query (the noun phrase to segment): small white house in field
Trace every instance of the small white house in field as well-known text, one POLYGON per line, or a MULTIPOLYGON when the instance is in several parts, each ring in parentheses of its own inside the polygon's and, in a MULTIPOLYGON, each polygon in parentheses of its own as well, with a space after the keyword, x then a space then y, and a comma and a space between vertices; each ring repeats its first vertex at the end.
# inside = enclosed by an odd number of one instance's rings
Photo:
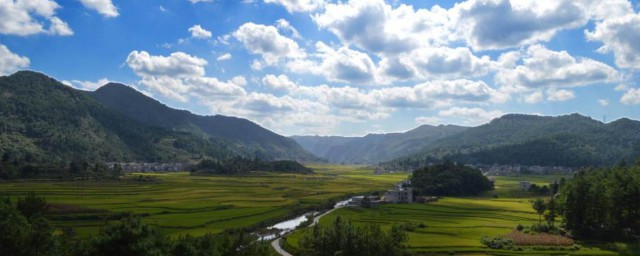
POLYGON ((531 185, 529 181, 520 181, 519 186, 520 190, 523 191, 528 191, 531 185))

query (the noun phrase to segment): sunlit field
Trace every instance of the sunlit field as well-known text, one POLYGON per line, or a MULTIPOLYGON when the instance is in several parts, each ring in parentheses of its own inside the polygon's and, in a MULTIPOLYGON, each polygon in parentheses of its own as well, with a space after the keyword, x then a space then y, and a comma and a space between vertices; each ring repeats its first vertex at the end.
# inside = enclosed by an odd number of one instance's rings
POLYGON ((335 166, 319 165, 310 167, 316 170, 314 174, 256 173, 250 176, 191 176, 188 172, 170 173, 148 173, 130 174, 120 181, 21 181, 0 183, 0 193, 16 197, 33 191, 54 205, 52 219, 57 228, 71 227, 78 236, 85 236, 97 232, 105 223, 105 217, 116 213, 131 212, 140 216, 146 222, 160 227, 174 236, 185 234, 198 235, 221 232, 226 229, 260 226, 277 221, 297 210, 344 198, 351 194, 357 194, 375 190, 383 190, 408 177, 406 173, 374 175, 372 170, 351 166, 335 166))

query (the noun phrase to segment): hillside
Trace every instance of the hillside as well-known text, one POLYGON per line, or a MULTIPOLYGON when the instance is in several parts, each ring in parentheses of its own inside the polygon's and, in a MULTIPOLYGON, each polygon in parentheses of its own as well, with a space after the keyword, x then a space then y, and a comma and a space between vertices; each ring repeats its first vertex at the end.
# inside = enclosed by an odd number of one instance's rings
POLYGON ((173 109, 139 92, 132 88, 122 84, 110 83, 93 92, 87 94, 109 108, 141 123, 146 125, 195 134, 204 137, 219 140, 223 140, 227 143, 227 147, 235 154, 244 156, 278 160, 282 159, 306 161, 318 161, 319 159, 306 151, 292 139, 274 133, 248 120, 239 118, 219 115, 211 116, 199 116, 185 110, 179 110, 173 109))
POLYGON ((333 136, 329 137, 313 136, 293 136, 293 138, 306 149, 319 156, 336 163, 345 163, 368 164, 377 163, 381 161, 388 161, 392 159, 417 153, 423 149, 429 144, 435 141, 461 132, 467 129, 466 127, 447 125, 434 126, 424 125, 403 133, 375 134, 370 134, 363 137, 339 137, 333 136))
POLYGON ((640 157, 640 122, 627 119, 622 119, 606 124, 578 114, 550 117, 528 115, 510 114, 494 120, 487 124, 472 128, 458 134, 438 140, 426 146, 420 153, 407 157, 400 158, 383 165, 392 168, 402 167, 410 169, 446 159, 469 164, 511 164, 573 167, 614 165, 623 159, 630 160, 640 157))
POLYGON ((194 154, 217 158, 225 158, 232 155, 223 142, 215 139, 205 140, 191 134, 146 126, 108 109, 82 92, 69 87, 43 74, 27 71, 21 71, 9 76, 0 76, 0 153, 3 163, 65 163, 78 160, 87 161, 130 161, 165 162, 188 161, 194 154))

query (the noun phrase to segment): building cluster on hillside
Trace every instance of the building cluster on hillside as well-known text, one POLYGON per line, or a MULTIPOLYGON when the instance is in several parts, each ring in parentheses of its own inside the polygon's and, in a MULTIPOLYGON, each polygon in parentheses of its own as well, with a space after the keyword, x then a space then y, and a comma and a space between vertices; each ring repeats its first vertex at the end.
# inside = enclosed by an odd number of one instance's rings
POLYGON ((486 175, 494 175, 498 176, 502 175, 521 174, 572 174, 575 170, 569 167, 555 166, 535 166, 513 165, 487 165, 478 164, 474 165, 467 165, 480 170, 486 175))
POLYGON ((193 165, 189 163, 107 163, 110 169, 112 169, 119 165, 123 173, 140 172, 171 172, 186 171, 193 165))

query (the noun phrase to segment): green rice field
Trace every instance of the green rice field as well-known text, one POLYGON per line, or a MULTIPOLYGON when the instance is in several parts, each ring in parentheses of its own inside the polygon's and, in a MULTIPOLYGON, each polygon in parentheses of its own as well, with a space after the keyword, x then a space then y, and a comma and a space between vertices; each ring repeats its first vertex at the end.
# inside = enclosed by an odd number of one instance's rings
POLYGON ((373 171, 352 166, 309 166, 315 170, 314 174, 257 173, 249 176, 191 176, 188 172, 170 173, 149 173, 131 174, 119 181, 17 181, 0 183, 0 195, 20 196, 32 191, 45 197, 49 203, 53 204, 52 213, 53 224, 59 228, 71 227, 79 237, 95 233, 105 224, 104 216, 121 212, 131 212, 140 216, 146 222, 160 227, 174 236, 185 234, 198 235, 221 232, 227 229, 261 226, 277 221, 299 209, 314 205, 320 205, 332 199, 341 199, 351 194, 363 193, 373 190, 383 190, 408 177, 406 173, 374 175, 373 171))
MULTIPOLYGON (((560 250, 533 250, 533 248, 523 248, 523 251, 496 250, 489 249, 479 242, 482 235, 497 236, 508 234, 519 224, 528 226, 538 221, 538 216, 532 209, 530 203, 531 198, 518 191, 519 180, 526 180, 539 185, 545 185, 562 176, 533 176, 504 176, 496 177, 496 189, 484 197, 460 198, 444 198, 435 203, 417 204, 394 204, 380 205, 370 209, 358 208, 341 208, 321 219, 320 224, 330 224, 338 215, 344 220, 351 220, 355 225, 373 223, 380 225, 384 228, 388 228, 394 223, 406 223, 416 228, 408 232, 409 236, 408 246, 410 251, 419 255, 442 255, 457 254, 480 255, 511 255, 515 254, 542 255, 597 255, 636 254, 640 252, 638 245, 621 244, 600 244, 592 245, 579 242, 579 250, 564 249, 560 250), (498 198, 492 197, 499 194, 498 198)), ((301 229, 286 237, 284 246, 294 253, 299 240, 305 230, 301 229)))

